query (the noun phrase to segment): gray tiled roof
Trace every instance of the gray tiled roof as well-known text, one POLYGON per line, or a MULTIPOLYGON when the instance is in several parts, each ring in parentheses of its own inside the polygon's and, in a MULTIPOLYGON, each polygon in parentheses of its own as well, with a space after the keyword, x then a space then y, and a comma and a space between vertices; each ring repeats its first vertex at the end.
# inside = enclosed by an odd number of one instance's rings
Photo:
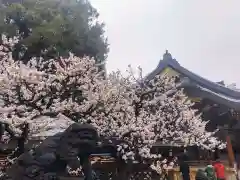
POLYGON ((226 87, 220 84, 206 79, 190 71, 183 67, 174 59, 172 57, 167 51, 163 56, 163 60, 160 61, 156 69, 146 76, 147 81, 148 80, 153 79, 156 75, 160 74, 166 67, 169 67, 176 71, 180 74, 187 78, 188 80, 187 82, 183 84, 183 87, 189 86, 193 86, 201 90, 201 97, 210 99, 216 102, 217 103, 225 105, 236 110, 240 110, 240 91, 234 90, 226 87))

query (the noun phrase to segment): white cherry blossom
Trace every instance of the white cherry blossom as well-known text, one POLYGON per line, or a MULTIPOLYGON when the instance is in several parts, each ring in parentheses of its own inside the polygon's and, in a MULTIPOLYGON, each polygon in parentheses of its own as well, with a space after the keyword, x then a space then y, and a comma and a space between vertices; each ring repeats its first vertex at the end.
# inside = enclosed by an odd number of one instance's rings
MULTIPOLYGON (((79 58, 71 54, 66 58, 53 59, 47 60, 40 58, 32 58, 26 65, 17 60, 13 60, 11 50, 13 43, 17 42, 17 38, 7 39, 3 35, 3 41, 0 47, 0 110, 1 120, 7 122, 13 126, 16 126, 25 121, 29 122, 31 126, 32 134, 54 127, 54 120, 56 126, 60 115, 61 116, 76 122, 89 123, 93 124, 97 129, 100 135, 117 142, 118 152, 125 161, 139 161, 143 163, 150 163, 152 168, 156 168, 154 162, 158 168, 162 165, 166 163, 160 154, 152 154, 150 150, 156 141, 169 144, 178 145, 196 145, 208 149, 213 149, 217 146, 222 147, 225 145, 214 137, 214 132, 206 132, 205 127, 207 123, 201 119, 201 115, 191 108, 193 105, 188 98, 179 87, 175 77, 168 77, 156 76, 153 80, 146 82, 141 74, 141 69, 139 69, 139 77, 135 77, 130 68, 128 76, 122 76, 120 72, 113 72, 104 76, 93 59, 87 57, 79 58), (46 124, 51 121, 51 126, 46 124)), ((168 164, 172 167, 173 163, 168 164)))

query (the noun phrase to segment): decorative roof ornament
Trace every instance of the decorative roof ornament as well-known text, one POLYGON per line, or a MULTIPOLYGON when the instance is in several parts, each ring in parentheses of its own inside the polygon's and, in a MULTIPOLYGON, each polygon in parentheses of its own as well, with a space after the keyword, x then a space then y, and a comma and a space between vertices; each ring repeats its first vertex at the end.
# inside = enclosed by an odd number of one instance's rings
POLYGON ((169 50, 166 50, 164 55, 163 56, 163 60, 167 61, 168 60, 172 60, 172 55, 167 51, 169 50))
POLYGON ((161 66, 161 64, 170 64, 168 63, 173 64, 177 64, 179 66, 181 65, 175 60, 177 59, 173 59, 171 54, 170 54, 168 50, 167 49, 163 55, 163 59, 161 60, 160 61, 158 66, 161 66))
POLYGON ((215 83, 225 86, 225 82, 222 80, 218 82, 215 83))

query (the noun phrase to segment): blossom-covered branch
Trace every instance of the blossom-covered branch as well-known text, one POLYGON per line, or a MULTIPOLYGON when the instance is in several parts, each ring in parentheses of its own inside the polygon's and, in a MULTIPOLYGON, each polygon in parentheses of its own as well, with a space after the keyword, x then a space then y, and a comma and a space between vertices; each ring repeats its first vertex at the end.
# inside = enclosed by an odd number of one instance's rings
POLYGON ((215 138, 213 133, 205 131, 206 122, 201 119, 201 115, 191 108, 192 104, 187 97, 179 87, 175 77, 170 77, 156 76, 153 80, 146 82, 140 72, 139 77, 135 77, 130 70, 128 76, 124 76, 119 72, 114 72, 104 77, 93 59, 87 57, 83 58, 75 57, 72 53, 68 58, 52 59, 47 61, 40 58, 33 58, 26 64, 12 59, 11 52, 12 43, 18 39, 9 40, 5 38, 2 45, 0 45, 0 98, 2 101, 0 107, 2 119, 12 124, 16 125, 27 120, 33 126, 42 127, 41 122, 37 121, 38 117, 53 117, 58 115, 62 115, 74 121, 93 124, 97 129, 101 136, 106 137, 117 142, 118 152, 126 162, 131 161, 149 162, 159 160, 160 164, 163 162, 160 154, 152 154, 150 150, 156 141, 178 145, 182 144, 200 146, 206 149, 212 149, 216 147, 224 145, 215 138))

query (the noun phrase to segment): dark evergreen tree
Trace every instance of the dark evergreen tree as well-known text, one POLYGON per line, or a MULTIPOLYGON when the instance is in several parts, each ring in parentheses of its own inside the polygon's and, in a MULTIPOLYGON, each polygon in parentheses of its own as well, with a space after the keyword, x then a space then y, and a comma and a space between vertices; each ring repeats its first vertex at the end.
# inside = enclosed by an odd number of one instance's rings
POLYGON ((93 57, 100 62, 105 60, 108 50, 108 45, 107 40, 104 35, 104 24, 99 22, 98 19, 99 14, 96 9, 92 7, 88 0, 0 0, 1 4, 0 11, 0 33, 4 33, 9 36, 13 36, 17 35, 21 38, 18 44, 15 45, 13 54, 16 59, 27 61, 34 56, 41 56, 45 58, 50 58, 67 55, 69 51, 81 57, 85 55, 93 57))

